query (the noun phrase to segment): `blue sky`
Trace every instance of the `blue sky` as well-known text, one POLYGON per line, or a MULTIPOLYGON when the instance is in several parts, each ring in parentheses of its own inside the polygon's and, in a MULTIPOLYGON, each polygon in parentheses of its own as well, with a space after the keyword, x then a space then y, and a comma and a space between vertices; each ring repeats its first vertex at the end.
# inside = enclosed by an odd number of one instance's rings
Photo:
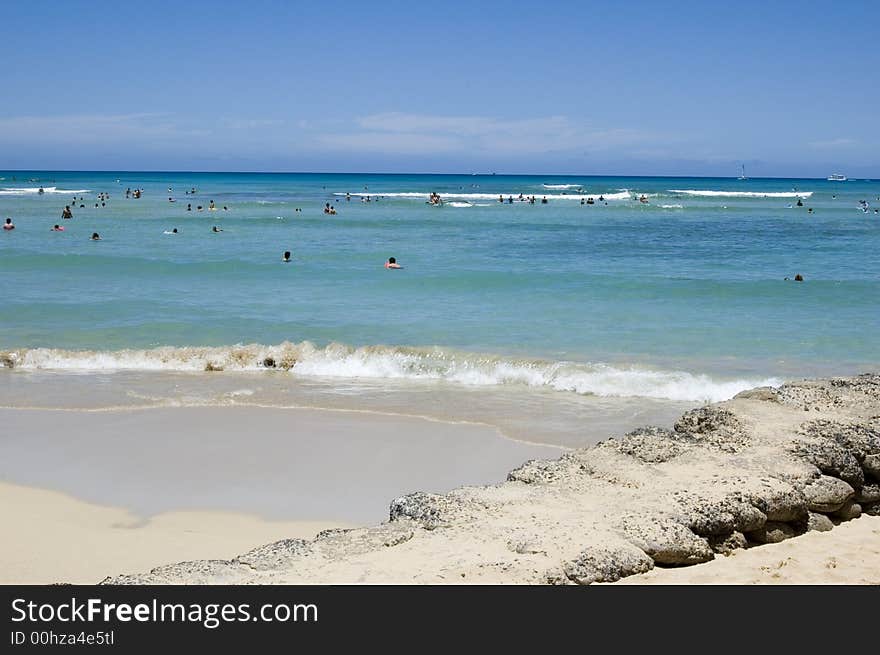
POLYGON ((824 176, 839 169, 852 176, 880 177, 880 2, 544 2, 456 2, 434 3, 374 2, 47 2, 33 0, 3 3, 0 49, 0 169, 258 170, 733 175, 743 162, 750 176, 824 176))

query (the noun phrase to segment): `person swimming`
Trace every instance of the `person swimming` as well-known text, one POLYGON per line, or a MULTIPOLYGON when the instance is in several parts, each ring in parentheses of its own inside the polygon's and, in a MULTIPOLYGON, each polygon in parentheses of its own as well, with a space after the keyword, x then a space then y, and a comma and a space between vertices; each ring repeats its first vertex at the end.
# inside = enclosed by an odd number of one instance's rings
POLYGON ((214 226, 212 226, 212 232, 217 233, 224 231, 216 225, 214 226))
POLYGON ((6 218, 6 222, 3 226, 3 230, 10 231, 15 229, 15 225, 13 223, 11 218, 6 218))
POLYGON ((291 261, 291 255, 290 251, 285 251, 283 254, 282 258, 282 262, 286 263, 291 261))
POLYGON ((178 233, 178 229, 176 228, 171 229, 173 230, 166 230, 162 233, 164 234, 169 235, 177 235, 178 233))
POLYGON ((57 231, 55 232, 64 231, 65 228, 57 224, 55 224, 51 230, 52 231, 57 231))
POLYGON ((93 232, 93 233, 90 238, 90 240, 94 241, 98 241, 102 239, 101 238, 100 236, 97 232, 93 232))
POLYGON ((385 268, 388 269, 398 269, 402 268, 396 261, 396 257, 390 257, 386 263, 385 264, 385 268))

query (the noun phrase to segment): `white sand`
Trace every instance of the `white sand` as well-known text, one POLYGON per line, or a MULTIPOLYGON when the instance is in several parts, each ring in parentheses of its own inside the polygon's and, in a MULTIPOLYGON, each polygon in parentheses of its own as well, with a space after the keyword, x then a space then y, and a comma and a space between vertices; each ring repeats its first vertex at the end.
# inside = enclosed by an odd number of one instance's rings
POLYGON ((558 456, 559 449, 517 443, 503 437, 492 427, 359 412, 243 407, 196 407, 94 412, 0 409, 0 535, 0 583, 98 582, 106 576, 141 571, 163 564, 191 559, 228 559, 263 544, 286 538, 311 538, 320 530, 386 520, 390 498, 417 488, 443 492, 462 484, 492 481, 529 458, 558 456))
POLYGON ((844 523, 827 532, 813 532, 778 543, 735 551, 729 556, 720 556, 711 562, 684 568, 656 568, 649 572, 625 578, 614 584, 660 584, 667 585, 690 584, 863 584, 880 585, 880 517, 864 516, 844 523))
POLYGON ((163 513, 143 522, 124 509, 88 504, 61 493, 4 483, 0 483, 0 520, 3 536, 0 540, 0 584, 37 584, 63 582, 87 584, 96 583, 109 574, 146 570, 168 562, 207 558, 230 558, 261 544, 289 537, 311 538, 319 531, 341 525, 317 522, 267 521, 241 514, 213 512, 177 512, 163 513))

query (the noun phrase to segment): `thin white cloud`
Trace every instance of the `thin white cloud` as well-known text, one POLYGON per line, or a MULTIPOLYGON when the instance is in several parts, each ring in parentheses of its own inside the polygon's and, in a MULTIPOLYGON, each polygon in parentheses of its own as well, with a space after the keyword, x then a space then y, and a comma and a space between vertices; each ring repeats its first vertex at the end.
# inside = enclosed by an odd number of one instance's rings
POLYGON ((597 128, 588 124, 578 123, 565 116, 554 116, 523 119, 504 119, 480 116, 443 116, 388 112, 357 118, 353 129, 316 135, 318 142, 328 147, 366 151, 407 154, 431 148, 444 153, 461 152, 472 152, 499 154, 534 154, 558 152, 606 150, 643 143, 652 137, 633 128, 597 128))
POLYGON ((835 138, 834 139, 815 141, 808 143, 811 148, 824 149, 843 148, 851 146, 857 143, 853 138, 835 138))
POLYGON ((128 114, 87 114, 73 115, 0 117, 0 142, 37 143, 100 143, 105 140, 134 139, 132 140, 207 136, 212 132, 203 128, 186 128, 178 125, 168 113, 132 113, 128 114))

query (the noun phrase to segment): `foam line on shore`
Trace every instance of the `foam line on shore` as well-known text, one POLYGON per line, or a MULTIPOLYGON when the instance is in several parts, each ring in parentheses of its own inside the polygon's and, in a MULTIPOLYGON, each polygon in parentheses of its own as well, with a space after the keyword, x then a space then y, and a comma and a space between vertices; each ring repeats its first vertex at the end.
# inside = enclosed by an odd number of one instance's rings
POLYGON ((727 399, 748 388, 778 384, 774 378, 722 380, 684 371, 668 371, 595 363, 516 358, 490 354, 472 353, 437 347, 369 346, 355 347, 333 342, 323 348, 305 340, 299 343, 286 342, 276 345, 251 344, 220 347, 162 347, 153 349, 108 351, 81 351, 45 348, 24 349, 0 352, 0 363, 10 368, 26 370, 110 371, 123 370, 184 372, 189 371, 284 371, 299 377, 386 380, 433 380, 480 387, 511 385, 606 397, 641 397, 682 401, 714 402, 727 399))

